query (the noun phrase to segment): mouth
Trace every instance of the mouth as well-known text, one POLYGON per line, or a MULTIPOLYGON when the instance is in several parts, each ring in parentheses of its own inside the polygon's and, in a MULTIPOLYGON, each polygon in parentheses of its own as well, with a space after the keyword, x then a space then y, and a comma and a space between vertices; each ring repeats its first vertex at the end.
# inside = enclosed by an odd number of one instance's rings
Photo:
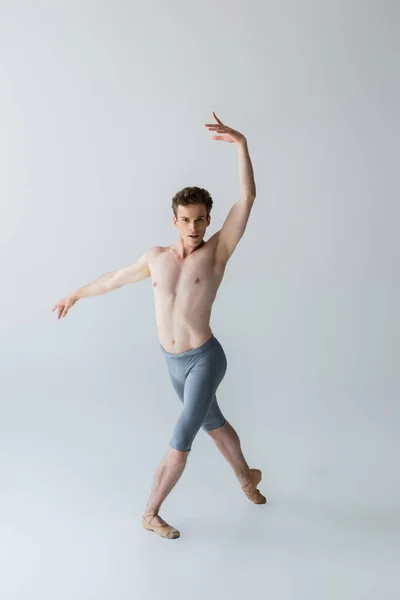
POLYGON ((195 239, 199 237, 199 235, 190 235, 187 237, 194 238, 195 239))

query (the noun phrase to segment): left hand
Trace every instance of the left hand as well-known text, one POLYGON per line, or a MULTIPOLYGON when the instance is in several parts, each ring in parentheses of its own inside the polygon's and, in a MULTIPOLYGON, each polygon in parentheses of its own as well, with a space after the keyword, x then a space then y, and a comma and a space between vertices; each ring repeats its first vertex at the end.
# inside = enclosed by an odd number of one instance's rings
POLYGON ((245 136, 239 132, 223 124, 213 111, 213 115, 217 123, 205 124, 209 131, 213 131, 221 135, 213 136, 212 135, 212 139, 220 141, 224 141, 230 143, 241 143, 246 141, 245 136))

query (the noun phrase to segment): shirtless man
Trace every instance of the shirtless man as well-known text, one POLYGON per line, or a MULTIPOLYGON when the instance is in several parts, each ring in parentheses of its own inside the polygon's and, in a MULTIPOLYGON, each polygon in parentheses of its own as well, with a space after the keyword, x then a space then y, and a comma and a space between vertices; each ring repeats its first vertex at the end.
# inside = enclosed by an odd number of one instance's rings
POLYGON ((205 242, 203 238, 210 223, 210 213, 213 202, 207 190, 196 187, 185 188, 175 195, 172 202, 174 224, 179 233, 178 243, 167 247, 153 247, 143 254, 136 263, 102 276, 89 285, 79 289, 58 302, 52 310, 58 309, 58 319, 65 317, 71 307, 81 298, 105 293, 127 284, 151 278, 154 290, 156 318, 161 349, 166 359, 171 382, 183 406, 166 454, 155 473, 154 484, 142 518, 143 527, 171 540, 180 536, 179 531, 164 521, 158 514, 163 502, 183 473, 193 440, 201 427, 208 433, 232 468, 246 496, 255 504, 264 504, 266 499, 257 488, 261 478, 261 470, 250 469, 242 453, 238 434, 224 417, 217 403, 216 391, 226 372, 227 362, 223 348, 210 329, 211 309, 228 261, 244 232, 256 195, 256 188, 246 138, 239 132, 227 126, 213 113, 216 123, 204 125, 215 134, 211 139, 237 144, 239 165, 240 198, 231 208, 221 229, 205 242))

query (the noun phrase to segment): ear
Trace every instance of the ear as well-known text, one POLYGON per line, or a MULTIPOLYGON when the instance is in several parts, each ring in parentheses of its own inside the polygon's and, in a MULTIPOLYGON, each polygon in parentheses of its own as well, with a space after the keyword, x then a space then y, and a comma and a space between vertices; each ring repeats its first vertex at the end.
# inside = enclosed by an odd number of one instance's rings
POLYGON ((207 228, 210 224, 211 218, 211 215, 208 215, 207 220, 207 228))
POLYGON ((177 227, 177 220, 174 214, 172 218, 172 219, 175 226, 177 227))

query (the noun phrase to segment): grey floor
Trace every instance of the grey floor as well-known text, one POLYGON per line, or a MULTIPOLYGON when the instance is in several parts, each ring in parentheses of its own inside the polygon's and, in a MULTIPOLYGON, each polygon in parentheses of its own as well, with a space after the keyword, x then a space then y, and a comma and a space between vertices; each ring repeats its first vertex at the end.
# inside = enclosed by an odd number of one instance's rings
POLYGON ((197 437, 184 475, 165 503, 161 515, 181 530, 181 538, 168 541, 142 529, 140 517, 157 463, 164 453, 163 437, 170 426, 158 421, 152 428, 152 444, 145 438, 144 426, 117 413, 119 409, 97 398, 97 411, 91 414, 67 383, 52 404, 20 403, 20 413, 8 411, 2 439, 0 538, 0 595, 1 599, 86 600, 185 598, 272 598, 276 600, 399 599, 399 520, 397 476, 398 441, 389 428, 377 439, 365 425, 356 431, 307 430, 304 424, 283 425, 273 431, 250 416, 242 418, 242 445, 251 466, 262 468, 265 476, 260 488, 269 498, 267 506, 253 506, 242 493, 227 464, 204 432, 197 437))

